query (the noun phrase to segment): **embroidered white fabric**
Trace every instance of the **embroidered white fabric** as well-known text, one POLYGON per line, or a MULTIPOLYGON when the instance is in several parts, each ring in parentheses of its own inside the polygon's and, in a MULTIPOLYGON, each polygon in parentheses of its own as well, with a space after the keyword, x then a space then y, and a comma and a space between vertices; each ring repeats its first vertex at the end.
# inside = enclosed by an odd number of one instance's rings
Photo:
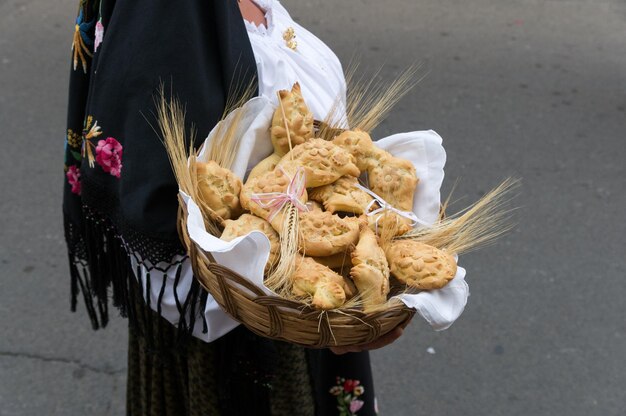
MULTIPOLYGON (((257 65, 260 97, 264 97, 276 106, 278 102, 276 91, 283 89, 290 89, 295 82, 299 82, 307 104, 317 120, 325 120, 330 110, 345 105, 346 84, 341 65, 335 54, 319 39, 294 21, 278 0, 254 0, 265 12, 267 26, 245 22, 257 65), (296 50, 290 49, 283 38, 283 32, 291 27, 294 31, 297 44, 296 50)), ((426 294, 412 301, 412 305, 436 330, 448 328, 463 311, 469 292, 464 277, 464 270, 460 269, 455 279, 444 289, 426 294)), ((203 333, 203 320, 196 320, 192 335, 208 343, 224 335, 239 325, 224 312, 210 295, 203 314, 208 326, 208 333, 203 333)), ((247 140, 251 145, 240 150, 234 171, 243 177, 249 166, 253 166, 271 152, 271 143, 247 140)), ((174 275, 167 275, 165 291, 161 303, 161 315, 170 322, 176 325, 180 319, 174 293, 174 275)), ((185 299, 194 278, 190 260, 185 260, 182 265, 182 273, 176 292, 178 299, 185 299)), ((382 143, 388 142, 390 147, 398 147, 398 152, 403 153, 416 134, 429 132, 412 132, 383 139, 382 143)), ((267 128, 268 114, 262 115, 241 124, 255 134, 262 134, 260 129, 267 128)), ((151 284, 150 303, 155 310, 161 287, 151 284)), ((427 183, 436 184, 437 199, 436 207, 428 207, 429 211, 438 212, 438 190, 443 178, 443 165, 441 165, 441 177, 427 183)), ((247 249, 262 249, 263 243, 261 238, 247 239, 252 245, 247 249)), ((164 273, 151 269, 151 279, 155 282, 163 282, 164 273)), ((145 266, 139 266, 144 288, 147 270, 145 266)), ((159 269, 167 269, 168 264, 159 264, 159 269)), ((138 263, 131 257, 135 271, 138 263)), ((172 262, 179 262, 183 259, 177 256, 172 262)), ((250 262, 245 262, 246 269, 251 266, 250 262)), ((237 271, 239 267, 235 264, 232 268, 237 271)), ((442 159, 445 163, 445 152, 442 159)), ((439 136, 432 132, 440 140, 439 136)))
POLYGON ((261 25, 257 26, 253 23, 245 21, 257 65, 259 85, 259 95, 267 97, 277 105, 277 91, 291 88, 295 82, 299 82, 308 106, 317 120, 325 120, 335 101, 342 109, 345 104, 346 86, 343 70, 338 58, 326 44, 292 19, 286 9, 277 0, 254 0, 265 12, 267 26, 261 25), (295 51, 288 47, 283 35, 288 28, 292 28, 295 35, 294 40, 298 43, 295 51))

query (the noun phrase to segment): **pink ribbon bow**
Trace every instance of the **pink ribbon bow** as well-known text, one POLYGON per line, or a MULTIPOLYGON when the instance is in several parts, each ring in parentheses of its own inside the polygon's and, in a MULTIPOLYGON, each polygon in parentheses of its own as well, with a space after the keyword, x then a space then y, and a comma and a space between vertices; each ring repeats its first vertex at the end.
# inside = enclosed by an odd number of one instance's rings
MULTIPOLYGON (((299 200, 304 195, 305 189, 305 172, 303 168, 299 167, 290 182, 285 192, 275 192, 256 194, 257 193, 251 195, 251 200, 255 202, 264 209, 269 209, 270 213, 268 220, 270 223, 278 213, 282 210, 286 203, 290 202, 292 204, 300 211, 308 211, 308 207, 299 200)), ((280 167, 281 171, 288 177, 287 173, 280 167)))

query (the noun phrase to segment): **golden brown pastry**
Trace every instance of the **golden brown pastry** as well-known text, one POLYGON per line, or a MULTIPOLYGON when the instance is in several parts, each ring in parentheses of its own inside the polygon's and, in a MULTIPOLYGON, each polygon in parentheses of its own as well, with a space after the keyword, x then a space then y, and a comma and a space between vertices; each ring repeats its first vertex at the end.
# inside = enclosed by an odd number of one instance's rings
POLYGON ((326 211, 322 212, 301 212, 299 227, 301 246, 301 250, 305 255, 312 256, 328 256, 339 253, 343 253, 352 245, 356 244, 359 234, 359 223, 357 218, 341 218, 326 211))
POLYGON ((375 162, 374 158, 375 146, 368 133, 358 129, 353 130, 347 130, 335 137, 332 141, 335 144, 345 149, 355 157, 357 167, 362 171, 366 170, 375 162))
POLYGON ((360 172, 355 164, 355 160, 353 156, 342 148, 322 139, 312 139, 304 143, 297 146, 282 158, 279 164, 285 171, 292 175, 296 172, 299 167, 303 167, 306 175, 306 184, 307 188, 317 187, 329 184, 334 182, 341 177, 346 175, 356 177, 360 176, 360 172))
POLYGON ((456 276, 457 265, 453 256, 445 251, 436 248, 416 241, 408 240, 399 240, 393 242, 386 250, 386 254, 390 267, 391 272, 397 279, 411 287, 424 290, 438 289, 443 287, 456 276))
POLYGON ((282 156, 286 154, 292 148, 300 144, 313 137, 313 115, 307 106, 302 96, 300 85, 297 83, 293 86, 291 91, 283 90, 279 91, 280 99, 282 103, 282 107, 279 105, 273 116, 271 128, 271 140, 277 155, 282 156), (286 118, 289 131, 289 137, 291 140, 291 147, 289 143, 283 117, 283 109, 286 118))
POLYGON ((306 202, 307 212, 312 212, 316 211, 319 212, 323 212, 324 210, 323 206, 319 203, 315 201, 311 200, 309 200, 306 202))
POLYGON ((351 259, 351 254, 354 248, 355 247, 350 247, 345 251, 341 252, 328 256, 313 256, 312 258, 319 263, 323 265, 332 269, 339 269, 345 267, 349 268, 352 266, 351 259))
POLYGON ((271 155, 264 159, 251 170, 246 181, 249 181, 254 178, 266 173, 274 170, 281 158, 276 153, 272 153, 271 155))
POLYGON ((352 266, 351 255, 354 248, 352 245, 346 252, 338 253, 334 255, 321 257, 311 257, 317 262, 331 269, 343 277, 344 281, 343 286, 342 286, 346 294, 346 298, 349 299, 353 297, 357 294, 357 289, 349 274, 352 266))
MULTIPOLYGON (((284 208, 270 220, 271 210, 264 207, 252 199, 257 194, 263 194, 276 192, 279 193, 285 193, 291 181, 291 178, 278 169, 272 171, 247 181, 242 190, 241 195, 241 203, 242 207, 257 216, 267 220, 280 235, 283 227, 284 208)), ((303 204, 307 203, 307 194, 305 188, 299 200, 303 204)))
POLYGON ((395 212, 387 210, 367 217, 367 220, 371 230, 380 235, 382 235, 385 229, 390 228, 395 231, 390 236, 399 236, 409 232, 412 228, 412 221, 395 213, 395 212))
POLYGON ((389 268, 383 249, 379 246, 377 238, 373 231, 368 227, 366 223, 361 223, 359 241, 352 255, 352 260, 353 266, 350 273, 351 277, 359 291, 366 312, 377 306, 386 302, 389 291, 389 268))
POLYGON ((236 218, 241 212, 241 207, 239 198, 242 187, 241 180, 234 173, 227 169, 221 167, 214 161, 210 161, 206 163, 200 162, 196 162, 196 171, 198 182, 199 198, 222 219, 227 219, 236 218))
POLYGON ((368 169, 368 175, 369 185, 371 190, 390 204, 395 208, 404 211, 412 211, 413 205, 413 198, 418 181, 415 168, 410 161, 392 156, 391 154, 385 151, 378 149, 376 153, 376 158, 377 162, 368 169))
POLYGON ((346 299, 350 299, 354 297, 358 292, 358 290, 349 274, 350 267, 346 267, 341 269, 335 270, 338 274, 342 276, 343 282, 342 288, 343 288, 346 295, 346 299), (341 274, 346 272, 346 275, 341 274))
POLYGON ((332 213, 340 211, 354 213, 359 215, 364 213, 366 208, 373 198, 368 194, 355 186, 358 182, 357 177, 348 176, 344 176, 331 184, 311 189, 309 192, 309 198, 323 203, 326 210, 332 213))
POLYGON ((278 234, 267 221, 254 215, 248 214, 243 214, 236 220, 226 220, 224 223, 224 229, 220 239, 227 241, 231 241, 236 238, 247 234, 255 230, 260 231, 266 235, 270 242, 270 254, 265 269, 267 273, 277 262, 280 255, 280 240, 278 234))
POLYGON ((296 270, 291 277, 292 287, 292 293, 296 296, 311 296, 313 306, 320 309, 333 309, 338 308, 346 302, 346 294, 343 287, 344 283, 343 277, 326 267, 307 257, 299 256, 296 261, 296 270))

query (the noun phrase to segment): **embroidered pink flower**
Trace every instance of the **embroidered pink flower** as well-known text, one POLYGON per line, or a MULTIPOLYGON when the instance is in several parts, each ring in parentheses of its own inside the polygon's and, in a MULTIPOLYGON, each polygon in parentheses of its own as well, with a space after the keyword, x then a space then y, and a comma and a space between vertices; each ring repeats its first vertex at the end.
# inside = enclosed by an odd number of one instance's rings
POLYGON ((66 174, 67 180, 71 187, 71 192, 80 195, 81 193, 80 170, 75 166, 70 166, 66 174))
POLYGON ((365 401, 357 400, 356 399, 350 402, 349 408, 350 412, 354 414, 355 413, 361 409, 365 401))
POLYGON ((121 144, 113 137, 109 137, 104 140, 99 140, 96 149, 96 161, 102 168, 105 172, 109 173, 113 176, 120 178, 122 166, 122 157, 123 149, 121 144))
POLYGON ((96 24, 95 31, 94 52, 96 52, 99 46, 102 42, 104 31, 104 27, 102 23, 102 19, 99 19, 97 23, 96 24))

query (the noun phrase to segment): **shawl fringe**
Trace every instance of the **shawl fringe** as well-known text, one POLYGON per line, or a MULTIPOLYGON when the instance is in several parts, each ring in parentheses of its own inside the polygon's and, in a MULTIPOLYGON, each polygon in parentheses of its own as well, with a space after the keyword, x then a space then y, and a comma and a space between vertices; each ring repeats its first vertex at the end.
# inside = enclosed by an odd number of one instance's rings
POLYGON ((182 260, 163 269, 141 262, 124 243, 123 239, 107 219, 88 207, 83 206, 84 215, 82 224, 78 225, 70 221, 67 215, 64 216, 65 236, 68 246, 68 256, 71 280, 71 294, 70 305, 72 313, 77 310, 79 294, 81 294, 94 331, 106 327, 109 321, 109 302, 117 309, 122 317, 127 317, 130 325, 139 330, 150 332, 145 334, 147 339, 154 339, 153 328, 153 314, 147 313, 147 309, 153 310, 157 316, 162 317, 162 303, 169 275, 174 277, 174 295, 180 319, 175 325, 178 329, 178 340, 181 341, 191 335, 197 319, 202 319, 203 332, 206 333, 208 329, 204 316, 199 312, 204 310, 208 294, 195 279, 187 296, 182 299, 178 297, 177 289, 182 275, 182 260), (155 306, 150 295, 152 289, 155 285, 159 286, 159 294, 155 306), (134 306, 139 298, 149 307, 139 310, 134 306), (152 276, 150 272, 157 269, 163 273, 162 279, 152 276), (139 266, 133 271, 131 257, 140 265, 144 265, 145 269, 139 266))

